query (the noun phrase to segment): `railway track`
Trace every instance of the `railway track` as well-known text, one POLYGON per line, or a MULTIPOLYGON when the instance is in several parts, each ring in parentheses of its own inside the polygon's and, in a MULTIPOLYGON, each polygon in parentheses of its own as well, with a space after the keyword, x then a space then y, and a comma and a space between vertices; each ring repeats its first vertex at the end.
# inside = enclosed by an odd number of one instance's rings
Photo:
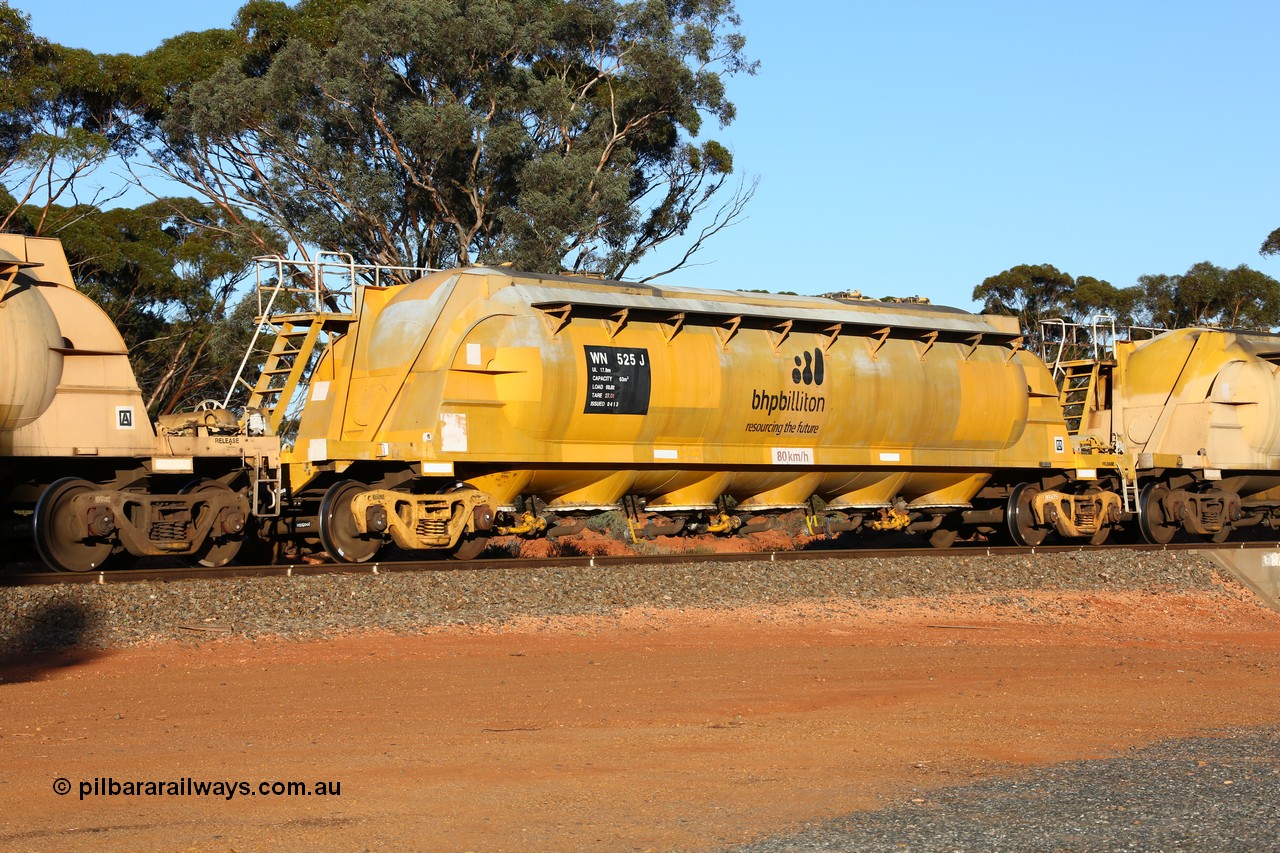
POLYGON ((1006 556, 1127 550, 1145 552, 1254 549, 1280 549, 1280 542, 1267 540, 1224 543, 1174 543, 1165 545, 1137 544, 1019 546, 958 545, 946 550, 918 546, 870 549, 822 549, 728 553, 678 553, 658 555, 576 556, 532 559, 502 558, 469 561, 435 560, 380 561, 360 564, 299 562, 290 564, 229 566, 218 568, 164 567, 71 573, 22 569, 0 573, 0 586, 13 587, 70 584, 93 584, 265 577, 303 577, 336 574, 385 574, 407 572, 475 572, 498 569, 528 569, 705 563, 710 562, 785 562, 799 560, 857 560, 907 557, 940 560, 964 556, 1006 556))

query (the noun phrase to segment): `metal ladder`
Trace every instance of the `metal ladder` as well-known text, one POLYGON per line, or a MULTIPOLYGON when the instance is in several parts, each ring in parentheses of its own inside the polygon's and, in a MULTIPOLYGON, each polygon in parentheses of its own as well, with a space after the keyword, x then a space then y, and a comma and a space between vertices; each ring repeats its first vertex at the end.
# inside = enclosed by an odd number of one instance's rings
POLYGON ((1094 399, 1102 362, 1091 360, 1061 362, 1062 374, 1059 398, 1068 432, 1072 437, 1079 434, 1086 414, 1091 410, 1090 404, 1094 399))
POLYGON ((1138 503, 1139 487, 1136 468, 1131 459, 1127 459, 1122 447, 1119 446, 1118 441, 1113 439, 1113 448, 1118 460, 1118 468, 1121 480, 1123 509, 1127 513, 1137 512, 1138 503))
POLYGON ((250 391, 245 411, 259 410, 272 433, 278 432, 292 406, 304 400, 317 352, 358 320, 364 285, 379 287, 412 281, 436 270, 421 267, 357 264, 348 253, 319 252, 314 260, 290 260, 276 256, 255 258, 258 307, 255 331, 222 406, 227 409, 236 390, 242 386, 250 391), (261 370, 252 384, 245 378, 245 374, 261 361, 261 370), (273 336, 271 347, 264 352, 257 347, 263 336, 273 336))
POLYGON ((282 504, 281 497, 282 479, 279 465, 273 468, 268 465, 266 457, 259 457, 253 464, 252 514, 256 517, 277 517, 281 514, 282 504))
POLYGON ((275 339, 249 396, 246 408, 263 410, 272 433, 278 431, 295 396, 300 390, 304 391, 309 383, 313 357, 323 334, 329 340, 345 331, 356 319, 354 315, 325 313, 303 313, 271 317, 272 324, 278 323, 275 339))

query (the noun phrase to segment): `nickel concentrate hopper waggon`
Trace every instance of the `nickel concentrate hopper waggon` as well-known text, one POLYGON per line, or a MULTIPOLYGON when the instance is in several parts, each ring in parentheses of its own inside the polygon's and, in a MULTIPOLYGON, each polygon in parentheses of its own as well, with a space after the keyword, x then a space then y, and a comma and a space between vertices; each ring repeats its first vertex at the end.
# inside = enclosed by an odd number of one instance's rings
MULTIPOLYGON (((1070 348, 1059 348, 1050 360, 1061 384, 1066 423, 1078 444, 1097 447, 1110 444, 1120 465, 1106 477, 1113 488, 1122 489, 1133 512, 1130 522, 1147 542, 1165 544, 1181 533, 1193 538, 1224 542, 1233 530, 1261 524, 1274 528, 1280 523, 1280 335, 1257 332, 1201 327, 1168 331, 1142 341, 1118 341, 1111 347, 1093 349, 1086 358, 1066 360, 1070 348)), ((1063 325, 1054 337, 1068 341, 1071 331, 1063 325)), ((1106 340, 1095 326, 1086 337, 1106 340)))
MULTIPOLYGON (((972 530, 1034 544, 1050 532, 1100 543, 1126 516, 1126 497, 1110 442, 1077 448, 1063 416, 1061 393, 1048 366, 1026 348, 1014 318, 985 316, 913 302, 883 303, 843 295, 806 297, 654 286, 479 267, 435 272, 403 286, 360 286, 352 264, 350 292, 334 293, 316 275, 308 299, 308 311, 270 315, 277 291, 263 298, 277 335, 249 404, 281 425, 290 399, 301 405, 294 441, 282 458, 288 497, 284 514, 266 526, 268 536, 352 562, 371 561, 384 545, 473 556, 492 535, 553 535, 579 529, 585 517, 619 508, 650 532, 734 533, 761 529, 783 513, 803 510, 813 532, 911 530, 943 548, 972 530)), ((275 289, 294 280, 278 261, 275 289)))
POLYGON ((6 541, 6 563, 32 549, 49 567, 73 572, 100 568, 112 556, 171 555, 205 566, 220 566, 238 555, 251 514, 279 511, 279 439, 270 435, 250 436, 231 413, 211 405, 192 413, 167 417, 155 425, 150 421, 121 336, 108 316, 76 287, 59 241, 5 234, 0 239, 0 534, 6 541))
POLYGON ((807 297, 655 286, 479 267, 431 273, 408 284, 380 285, 377 271, 341 264, 350 289, 332 291, 315 263, 303 284, 282 259, 260 289, 261 332, 276 332, 270 352, 259 368, 243 419, 228 411, 229 399, 150 422, 123 341, 108 317, 77 289, 58 241, 0 234, 0 535, 60 570, 98 570, 112 556, 171 555, 212 567, 235 559, 250 533, 277 552, 323 550, 342 562, 371 561, 384 546, 474 556, 493 535, 549 536, 569 533, 600 512, 624 510, 637 532, 734 534, 763 529, 784 514, 803 511, 811 533, 912 530, 941 548, 972 532, 1034 546, 1051 534, 1097 544, 1119 528, 1161 544, 1180 534, 1222 542, 1234 529, 1280 520, 1280 336, 1196 327, 1125 342, 1091 328, 1088 357, 1043 359, 1026 349, 1015 320, 910 302, 874 302, 849 294, 807 297), (289 447, 276 435, 296 403, 289 447))

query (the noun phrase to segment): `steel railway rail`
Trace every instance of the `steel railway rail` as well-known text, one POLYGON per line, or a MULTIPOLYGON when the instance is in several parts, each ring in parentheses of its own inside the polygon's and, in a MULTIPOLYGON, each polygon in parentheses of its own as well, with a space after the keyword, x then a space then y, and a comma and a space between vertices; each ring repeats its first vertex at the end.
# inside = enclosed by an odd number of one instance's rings
POLYGON ((1280 549, 1280 542, 1254 541, 1225 544, 1198 542, 1157 545, 1125 543, 1100 546, 1073 544, 1029 547, 1017 546, 959 545, 947 550, 915 547, 872 549, 824 549, 758 552, 559 557, 534 559, 502 558, 462 562, 446 560, 383 561, 358 564, 331 562, 233 566, 214 568, 169 567, 76 573, 29 571, 0 573, 0 586, 11 587, 68 584, 92 584, 267 577, 319 576, 333 574, 385 574, 403 572, 472 572, 499 569, 529 569, 637 565, 667 565, 700 563, 773 562, 883 559, 907 557, 943 560, 975 555, 990 556, 1030 555, 1127 550, 1143 552, 1268 549, 1280 549))

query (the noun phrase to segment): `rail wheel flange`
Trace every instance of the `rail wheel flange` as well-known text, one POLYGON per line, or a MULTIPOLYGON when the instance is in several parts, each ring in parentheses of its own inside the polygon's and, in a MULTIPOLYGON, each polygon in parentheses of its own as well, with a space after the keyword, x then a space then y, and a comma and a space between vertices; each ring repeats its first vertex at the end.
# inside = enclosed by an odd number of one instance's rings
MULTIPOLYGON (((187 556, 187 560, 193 564, 209 568, 216 568, 226 565, 238 555, 245 539, 243 522, 239 532, 231 534, 217 529, 219 523, 215 520, 214 524, 203 543, 199 544, 193 552, 187 556)), ((235 494, 231 488, 215 480, 203 479, 192 482, 181 490, 179 494, 195 494, 213 492, 235 494)))
POLYGON ((1140 490, 1138 497, 1137 515, 1139 530, 1144 540, 1150 544, 1159 545, 1166 545, 1173 539, 1179 529, 1179 525, 1166 523, 1163 518, 1162 501, 1169 493, 1168 487, 1160 483, 1149 483, 1140 490))
POLYGON ((351 504, 354 497, 366 489, 363 484, 352 480, 343 480, 330 487, 321 500, 318 517, 319 537, 322 548, 336 561, 347 563, 363 563, 372 559, 386 542, 382 537, 363 535, 357 531, 351 509, 351 504))
POLYGON ((72 502, 75 496, 98 489, 91 483, 80 478, 68 477, 54 482, 42 492, 36 504, 33 517, 33 537, 38 554, 49 567, 59 571, 84 572, 99 568, 112 555, 112 542, 76 531, 85 524, 83 518, 78 525, 73 513, 72 502))
POLYGON ((1005 517, 1006 527, 1015 544, 1030 547, 1036 547, 1043 543, 1050 531, 1048 527, 1038 526, 1035 522, 1032 504, 1035 497, 1041 491, 1039 487, 1032 484, 1024 483, 1015 487, 1008 498, 1005 517))
MULTIPOLYGON (((464 534, 450 553, 450 558, 463 561, 472 560, 481 555, 488 546, 491 537, 492 513, 485 524, 481 524, 480 516, 476 517, 475 530, 469 534, 464 534)), ((475 492, 475 487, 462 482, 458 482, 441 490, 440 494, 449 494, 466 491, 475 492)), ((547 527, 554 527, 554 522, 549 522, 547 527)), ((482 509, 477 507, 478 513, 482 509)))
POLYGON ((489 545, 489 536, 474 536, 470 538, 466 538, 460 541, 450 555, 453 559, 462 560, 471 560, 477 558, 489 545))

